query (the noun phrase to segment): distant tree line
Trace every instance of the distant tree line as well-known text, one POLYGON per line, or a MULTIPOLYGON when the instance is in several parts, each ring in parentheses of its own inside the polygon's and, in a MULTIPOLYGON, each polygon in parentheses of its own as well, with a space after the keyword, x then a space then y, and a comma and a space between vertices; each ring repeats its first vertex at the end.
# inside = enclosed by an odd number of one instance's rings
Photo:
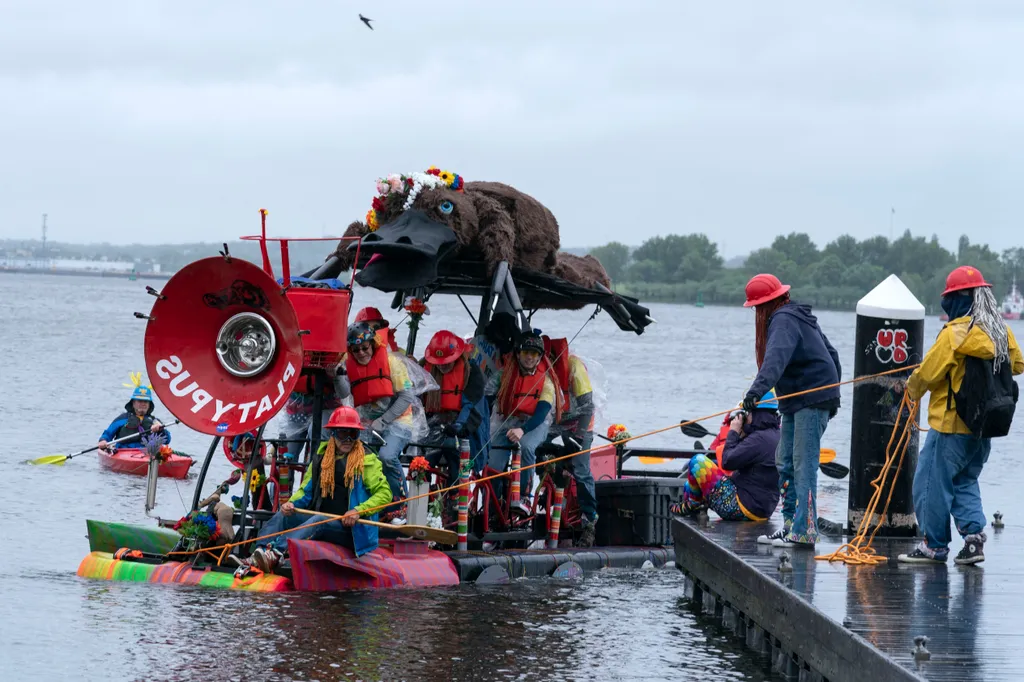
POLYGON ((772 273, 794 287, 794 297, 817 307, 843 310, 854 308, 857 301, 889 274, 896 273, 931 313, 937 311, 939 298, 948 272, 959 264, 971 264, 981 270, 999 300, 1009 291, 1013 277, 1024 272, 1024 248, 1012 248, 997 254, 986 245, 972 244, 966 234, 960 238, 956 254, 944 249, 936 238, 914 237, 909 230, 893 242, 880 235, 859 242, 854 236, 844 235, 819 249, 806 233, 794 233, 777 237, 770 246, 752 252, 740 268, 726 268, 715 244, 705 234, 672 235, 650 238, 635 250, 616 241, 589 251, 605 266, 616 290, 642 300, 737 305, 744 302, 744 285, 753 274, 763 272, 772 273))

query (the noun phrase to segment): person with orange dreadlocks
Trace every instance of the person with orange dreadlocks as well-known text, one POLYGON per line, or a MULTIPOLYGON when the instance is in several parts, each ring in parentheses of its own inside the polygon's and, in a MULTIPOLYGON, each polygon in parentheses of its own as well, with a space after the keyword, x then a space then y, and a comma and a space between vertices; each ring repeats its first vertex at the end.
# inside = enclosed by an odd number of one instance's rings
POLYGON ((378 542, 377 528, 368 524, 356 524, 361 516, 377 521, 377 513, 365 511, 391 502, 392 496, 379 459, 358 439, 362 426, 359 415, 353 407, 341 406, 333 412, 327 424, 326 433, 329 439, 320 446, 317 455, 313 457, 298 490, 262 528, 259 535, 265 536, 284 531, 290 532, 259 540, 250 558, 241 563, 256 567, 265 572, 272 572, 286 554, 288 539, 303 540, 321 540, 353 549, 357 557, 376 549, 378 542), (343 519, 323 523, 325 516, 295 515, 296 508, 343 516, 343 519))
MULTIPOLYGON (((535 331, 523 332, 516 344, 516 356, 504 360, 501 372, 494 374, 488 384, 485 394, 494 396, 491 423, 492 443, 489 451, 488 466, 502 472, 510 458, 509 447, 514 443, 519 444, 523 468, 536 463, 536 450, 546 440, 550 426, 561 421, 563 408, 562 392, 556 381, 544 356, 545 347, 541 335, 535 331)), ((532 497, 532 482, 533 468, 521 472, 521 508, 527 508, 532 497)), ((499 496, 504 486, 503 480, 491 482, 499 496)))
POLYGON ((817 540, 816 515, 816 491, 820 452, 820 441, 830 419, 837 413, 840 403, 839 383, 841 379, 841 365, 838 354, 821 329, 809 305, 792 302, 789 293, 790 287, 771 274, 757 274, 747 283, 745 307, 754 307, 756 319, 756 359, 759 370, 743 401, 743 409, 749 414, 773 386, 780 397, 779 410, 782 416, 780 441, 776 453, 784 526, 773 534, 760 536, 757 542, 776 546, 813 548, 817 540), (787 399, 781 398, 789 394, 814 390, 807 394, 787 399))

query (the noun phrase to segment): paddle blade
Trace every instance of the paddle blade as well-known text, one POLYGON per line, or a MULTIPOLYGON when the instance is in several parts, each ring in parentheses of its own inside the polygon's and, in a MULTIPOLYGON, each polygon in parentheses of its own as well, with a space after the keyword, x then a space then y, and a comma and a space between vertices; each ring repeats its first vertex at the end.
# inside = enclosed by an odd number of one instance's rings
POLYGON ((62 466, 67 461, 68 457, 67 455, 51 455, 27 461, 27 463, 35 465, 51 465, 62 466))
POLYGON ((439 544, 448 545, 456 545, 458 541, 458 534, 453 531, 424 526, 408 525, 403 526, 394 526, 393 529, 409 537, 421 540, 432 541, 439 544))
POLYGON ((702 438, 711 435, 709 431, 705 427, 698 423, 683 424, 680 428, 683 434, 689 437, 696 438, 702 438))
POLYGON ((819 468, 824 475, 836 479, 844 479, 849 473, 849 468, 836 462, 827 462, 820 464, 819 468))
POLYGON ((836 457, 836 453, 834 449, 822 448, 820 451, 820 456, 819 463, 823 464, 834 461, 836 457))

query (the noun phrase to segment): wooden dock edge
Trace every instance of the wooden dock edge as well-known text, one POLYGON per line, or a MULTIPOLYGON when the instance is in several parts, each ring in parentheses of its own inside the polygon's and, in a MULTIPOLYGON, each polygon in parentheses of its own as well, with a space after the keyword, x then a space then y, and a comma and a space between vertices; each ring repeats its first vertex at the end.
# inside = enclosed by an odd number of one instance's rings
POLYGON ((865 639, 834 621, 798 595, 706 536, 690 521, 674 518, 672 524, 676 566, 685 576, 685 596, 706 615, 717 619, 757 654, 770 656, 773 671, 788 679, 800 682, 862 682, 866 680, 925 680, 880 651, 865 639))

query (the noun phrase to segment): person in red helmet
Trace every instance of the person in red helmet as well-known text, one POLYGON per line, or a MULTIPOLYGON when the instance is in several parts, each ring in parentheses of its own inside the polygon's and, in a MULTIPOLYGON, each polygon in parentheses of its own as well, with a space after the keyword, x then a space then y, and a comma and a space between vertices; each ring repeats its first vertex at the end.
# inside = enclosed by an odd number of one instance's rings
POLYGON ((320 447, 307 469, 299 488, 271 519, 260 529, 260 535, 265 536, 288 530, 292 531, 258 541, 250 559, 237 563, 256 567, 265 572, 272 572, 287 552, 287 540, 320 540, 351 548, 358 557, 377 548, 378 540, 377 527, 356 522, 361 518, 377 520, 377 513, 367 511, 391 502, 391 490, 384 476, 380 459, 358 439, 362 426, 359 415, 353 407, 341 406, 332 413, 326 427, 327 440, 320 447), (327 518, 319 515, 295 515, 295 509, 305 509, 344 517, 327 523, 312 524, 327 518))
POLYGON ((1024 358, 1013 334, 1003 320, 989 284, 978 269, 967 265, 954 269, 947 278, 940 305, 949 317, 922 361, 907 381, 908 395, 917 401, 930 392, 928 415, 929 430, 918 458, 913 484, 915 514, 924 539, 913 551, 897 556, 901 563, 946 563, 951 537, 949 519, 951 515, 965 544, 954 560, 956 564, 967 565, 984 561, 985 519, 978 480, 991 451, 991 438, 1007 435, 1019 393, 1013 376, 1024 372, 1024 358))
POLYGON ((378 337, 380 343, 385 346, 392 352, 402 352, 396 341, 395 334, 395 330, 390 328, 389 322, 383 316, 379 309, 375 307, 364 307, 355 316, 354 323, 358 323, 362 322, 367 324, 374 330, 378 337))
POLYGON ((809 305, 792 302, 789 293, 790 287, 771 274, 757 274, 747 282, 745 307, 755 308, 757 375, 744 397, 743 408, 749 414, 773 386, 780 399, 779 410, 782 415, 780 443, 776 452, 784 526, 772 534, 759 536, 758 542, 776 546, 814 548, 817 537, 816 487, 820 453, 820 441, 830 419, 837 413, 840 403, 841 363, 837 352, 821 329, 809 305), (787 400, 781 397, 805 391, 811 392, 787 400))
POLYGON ((446 458, 450 485, 458 478, 459 454, 451 439, 457 436, 470 438, 474 469, 479 471, 483 464, 480 460, 486 438, 476 437, 486 414, 486 404, 482 401, 484 393, 484 377, 478 366, 466 358, 467 343, 449 330, 442 330, 434 334, 426 348, 423 363, 438 385, 439 389, 423 393, 421 397, 430 428, 442 427, 446 438, 445 446, 427 458, 435 466, 442 455, 446 458))

